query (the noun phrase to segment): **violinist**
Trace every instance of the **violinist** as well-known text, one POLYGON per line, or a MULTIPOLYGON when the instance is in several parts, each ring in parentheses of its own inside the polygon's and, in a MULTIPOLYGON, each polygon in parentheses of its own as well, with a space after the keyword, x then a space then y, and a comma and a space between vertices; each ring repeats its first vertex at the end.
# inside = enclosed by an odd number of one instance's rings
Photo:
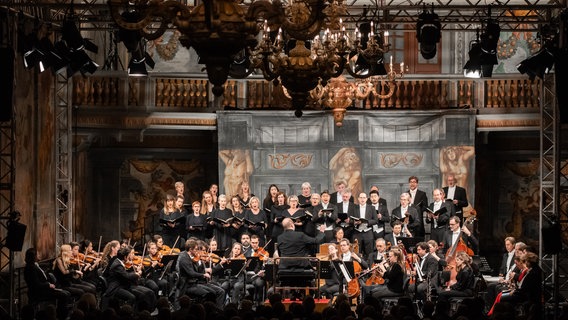
POLYGON ((265 282, 264 278, 265 274, 264 265, 270 257, 268 252, 262 247, 260 247, 260 239, 258 235, 252 235, 251 238, 252 257, 258 257, 260 262, 250 270, 254 273, 246 274, 251 276, 247 276, 247 283, 251 282, 254 287, 254 294, 253 301, 259 303, 263 301, 263 295, 265 286, 265 282))
POLYGON ((379 299, 382 297, 402 294, 403 292, 405 270, 405 263, 402 251, 398 248, 392 248, 388 254, 388 262, 385 260, 377 265, 379 274, 385 281, 383 285, 379 285, 373 288, 370 293, 375 298, 379 299))
POLYGON ((451 283, 450 281, 443 287, 438 289, 438 301, 446 301, 452 297, 465 297, 473 295, 474 272, 471 266, 472 259, 465 251, 461 251, 456 254, 455 261, 457 274, 456 279, 456 283, 451 283))
POLYGON ((465 249, 471 249, 473 253, 477 252, 478 246, 478 241, 477 239, 466 226, 460 228, 460 224, 461 220, 458 216, 452 216, 449 221, 449 231, 446 233, 443 244, 446 251, 446 256, 450 255, 454 255, 456 249, 461 250, 460 248, 463 244, 465 249))
MULTIPOLYGON (((90 268, 91 270, 86 271, 82 279, 96 285, 100 283, 99 276, 99 268, 101 263, 102 257, 101 253, 97 252, 93 250, 93 244, 89 239, 85 239, 80 242, 79 252, 84 253, 85 255, 85 262, 89 263, 91 264, 90 268)), ((98 250, 100 251, 101 244, 99 241, 99 246, 98 250)))
POLYGON ((73 278, 73 283, 79 284, 86 288, 90 288, 86 292, 96 293, 96 287, 93 283, 86 281, 87 278, 91 278, 94 274, 95 268, 91 262, 87 262, 85 254, 79 252, 80 245, 76 242, 71 242, 70 245, 72 249, 71 267, 75 268, 77 270, 81 271, 82 275, 76 274, 73 278))
POLYGON ((111 240, 113 241, 108 242, 105 246, 102 253, 102 259, 100 263, 100 267, 102 271, 102 275, 105 277, 109 276, 108 275, 109 267, 116 258, 118 251, 120 247, 120 242, 116 240, 111 240))
POLYGON ((68 244, 63 244, 60 248, 59 256, 54 260, 53 267, 53 273, 57 280, 56 284, 58 289, 62 289, 67 291, 78 300, 85 292, 89 292, 96 294, 96 290, 93 292, 91 286, 84 286, 80 283, 74 282, 74 277, 83 275, 81 271, 71 265, 71 261, 73 254, 72 247, 68 244))
POLYGON ((245 233, 242 234, 240 238, 240 242, 242 246, 242 250, 241 248, 242 254, 246 257, 251 257, 253 253, 253 251, 251 245, 251 236, 250 234, 245 232, 245 233))
POLYGON ((205 239, 204 233, 204 229, 206 225, 206 215, 203 215, 200 213, 201 205, 199 201, 194 201, 192 204, 192 210, 193 210, 192 214, 189 214, 186 220, 186 229, 187 233, 186 235, 187 239, 193 237, 201 240, 205 239))
POLYGON ((223 306, 225 299, 225 291, 217 285, 207 281, 211 279, 212 269, 206 266, 204 262, 201 261, 199 254, 198 241, 193 239, 187 240, 185 245, 186 251, 181 252, 179 255, 176 268, 180 276, 180 286, 178 287, 180 295, 186 294, 203 298, 209 294, 213 294, 216 298, 218 306, 223 306))
POLYGON ((109 267, 108 276, 106 279, 108 284, 106 291, 104 295, 110 298, 116 298, 127 301, 131 306, 136 307, 138 311, 146 310, 150 311, 155 307, 156 297, 152 290, 146 287, 138 285, 138 281, 142 273, 141 268, 134 268, 134 272, 128 272, 126 269, 127 262, 131 262, 134 255, 134 251, 132 247, 128 246, 119 249, 116 258, 109 267))
POLYGON ((387 260, 387 245, 385 240, 381 238, 379 238, 375 240, 375 246, 376 250, 369 255, 367 261, 368 265, 371 266, 377 263, 387 260))
POLYGON ((153 282, 147 281, 146 286, 153 290, 158 296, 166 295, 167 293, 168 283, 165 277, 162 277, 164 265, 161 262, 162 254, 158 250, 156 243, 150 240, 147 245, 148 254, 144 257, 142 262, 143 268, 143 273, 147 279, 153 282))

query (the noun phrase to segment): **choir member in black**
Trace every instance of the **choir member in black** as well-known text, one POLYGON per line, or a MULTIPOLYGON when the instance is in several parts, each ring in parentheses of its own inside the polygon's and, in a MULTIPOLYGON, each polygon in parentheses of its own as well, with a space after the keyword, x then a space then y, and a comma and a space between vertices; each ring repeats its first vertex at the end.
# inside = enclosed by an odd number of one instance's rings
POLYGON ((186 189, 185 186, 184 182, 180 181, 176 181, 174 185, 176 193, 175 193, 174 197, 177 196, 182 196, 186 202, 187 205, 190 201, 191 201, 189 193, 189 190, 186 189))
POLYGON ((120 242, 116 240, 111 240, 113 241, 108 242, 105 246, 102 253, 102 259, 100 265, 100 273, 105 277, 109 276, 108 275, 109 268, 112 263, 116 258, 118 251, 120 247, 120 242))
POLYGON ((115 298, 126 301, 129 305, 136 306, 140 310, 151 310, 155 309, 156 297, 152 290, 143 286, 137 284, 142 274, 142 269, 137 266, 132 266, 132 271, 127 271, 126 267, 127 261, 131 262, 134 255, 133 247, 127 246, 119 249, 117 257, 110 266, 107 279, 107 289, 104 295, 109 298, 115 298))
POLYGON ((201 213, 202 214, 208 216, 210 216, 213 211, 215 210, 216 206, 216 202, 213 201, 213 199, 212 195, 210 191, 207 190, 202 193, 201 213))
POLYGON ((262 247, 266 242, 265 231, 268 225, 268 219, 266 215, 265 211, 260 208, 260 202, 259 197, 253 196, 250 201, 250 208, 245 211, 245 218, 247 221, 248 226, 248 231, 251 235, 255 235, 259 236, 262 247))
POLYGON ((214 183, 210 185, 209 189, 208 189, 212 197, 213 203, 217 203, 218 195, 218 191, 219 189, 217 184, 214 183))
POLYGON ((222 194, 218 198, 219 208, 216 208, 211 215, 212 219, 208 222, 213 228, 213 236, 218 242, 219 250, 224 250, 230 247, 232 243, 232 238, 230 229, 232 222, 233 214, 231 210, 226 207, 227 201, 226 196, 222 194), (217 219, 218 221, 213 220, 217 219))
POLYGON ((299 208, 298 203, 298 196, 292 195, 288 198, 288 202, 289 208, 282 212, 282 218, 291 218, 295 226, 295 230, 304 232, 304 221, 306 217, 305 213, 303 209, 299 208))
POLYGON ((224 306, 225 292, 222 288, 215 284, 206 282, 211 278, 212 269, 205 266, 199 257, 198 244, 197 240, 190 239, 186 241, 186 247, 187 251, 184 251, 179 254, 176 267, 180 276, 180 284, 178 288, 181 295, 186 294, 203 298, 209 294, 215 295, 217 306, 224 306))
POLYGON ((374 297, 378 299, 387 296, 399 295, 403 293, 405 266, 404 257, 402 251, 398 248, 392 248, 388 254, 388 262, 378 264, 378 273, 385 281, 383 285, 379 285, 373 288, 370 293, 374 297))
POLYGON ((474 273, 472 267, 471 268, 472 258, 465 252, 461 251, 456 254, 455 261, 455 265, 457 273, 456 278, 456 282, 449 281, 445 287, 438 289, 438 301, 446 301, 452 297, 467 297, 473 295, 474 273))
POLYGON ((335 227, 333 231, 333 239, 331 242, 335 244, 339 244, 340 242, 344 237, 344 231, 342 227, 335 227))
POLYGON ((355 212, 355 204, 350 200, 354 197, 351 196, 351 190, 348 188, 344 188, 342 194, 343 201, 337 204, 336 208, 338 215, 338 219, 336 222, 338 225, 344 228, 345 237, 351 239, 353 234, 353 228, 349 225, 348 221, 348 217, 353 216, 355 212), (343 220, 339 217, 346 218, 343 220))
POLYGON ((312 195, 311 186, 309 182, 303 182, 301 186, 302 192, 298 197, 298 206, 302 208, 306 208, 310 206, 311 206, 311 200, 310 200, 312 195))
POLYGON ((336 225, 337 214, 335 209, 335 205, 330 203, 330 196, 327 190, 324 190, 320 196, 321 201, 316 205, 312 205, 311 211, 313 216, 313 221, 315 225, 315 229, 319 229, 320 224, 325 226, 325 242, 333 242, 333 230, 336 225))
POLYGON ((194 201, 192 204, 192 214, 189 214, 186 219, 186 229, 187 233, 186 235, 187 239, 191 238, 191 237, 203 240, 205 239, 204 230, 206 226, 206 220, 207 216, 200 213, 201 205, 199 201, 194 201))
POLYGON ((409 200, 411 205, 416 208, 417 214, 417 219, 420 225, 414 232, 412 230, 414 236, 419 237, 424 237, 425 233, 423 215, 429 203, 428 201, 427 194, 423 191, 418 189, 418 177, 414 176, 410 176, 408 180, 409 184, 409 189, 407 192, 410 196, 409 200))
POLYGON ((429 205, 427 210, 426 223, 430 223, 431 227, 431 232, 430 239, 436 241, 436 243, 442 243, 444 240, 445 234, 448 227, 449 218, 455 214, 454 207, 451 203, 444 201, 444 195, 442 189, 434 189, 433 194, 434 202, 429 205))
POLYGON ((161 233, 164 243, 169 246, 172 247, 179 235, 179 230, 185 226, 185 223, 181 221, 182 216, 183 217, 182 213, 177 210, 175 205, 176 201, 175 197, 167 193, 165 204, 163 208, 160 213, 160 219, 161 233))
POLYGON ((244 209, 248 209, 250 205, 250 202, 251 198, 255 196, 255 195, 251 193, 249 183, 245 181, 244 180, 241 184, 240 190, 237 195, 238 195, 240 201, 242 206, 244 209))
POLYGON ((57 281, 56 283, 58 288, 68 291, 77 299, 81 297, 86 292, 96 294, 96 290, 93 290, 93 286, 87 286, 77 282, 76 279, 80 279, 83 273, 76 267, 72 265, 72 250, 71 246, 67 244, 63 244, 60 248, 59 256, 53 261, 53 273, 57 281))
POLYGON ((231 232, 232 236, 235 241, 240 241, 241 235, 247 231, 247 227, 244 222, 245 216, 245 211, 240 202, 239 198, 236 195, 232 197, 230 202, 234 218, 232 222, 232 227, 231 232))
POLYGON ((392 231, 389 224, 390 222, 390 217, 386 201, 380 201, 385 199, 380 198, 378 190, 371 190, 369 193, 369 199, 368 204, 371 205, 375 212, 375 217, 377 221, 377 224, 373 226, 373 233, 374 239, 384 238, 386 233, 392 231))
POLYGON ((277 204, 271 207, 270 218, 273 223, 272 231, 270 234, 272 240, 268 248, 269 252, 274 253, 274 245, 277 241, 278 236, 283 233, 283 228, 281 223, 284 216, 284 212, 288 210, 289 206, 287 203, 287 198, 284 192, 280 191, 277 196, 277 204))
POLYGON ((277 205, 278 201, 277 202, 277 197, 280 190, 279 189, 276 184, 271 184, 268 189, 266 196, 263 201, 263 207, 266 211, 266 209, 271 210, 272 206, 277 205))
MULTIPOLYGON (((328 298, 332 298, 335 294, 340 292, 339 283, 339 276, 337 271, 332 266, 331 279, 325 279, 324 285, 320 286, 320 294, 324 297, 328 298)), ((333 262, 339 260, 339 255, 338 250, 335 244, 328 244, 328 255, 325 260, 333 262)))
POLYGON ((368 256, 373 252, 374 244, 374 238, 372 228, 377 222, 375 219, 376 215, 373 207, 367 204, 367 197, 365 193, 359 193, 358 198, 359 204, 355 208, 354 214, 351 216, 354 218, 348 218, 349 223, 353 225, 353 241, 358 240, 363 256, 368 256), (364 219, 367 221, 354 219, 356 218, 364 219))
MULTIPOLYGON (((344 201, 343 194, 344 193, 346 188, 347 188, 347 183, 344 181, 340 181, 336 182, 335 187, 336 191, 330 195, 331 197, 330 201, 332 204, 336 204, 338 205, 344 201)), ((348 201, 350 202, 354 202, 354 198, 351 196, 350 189, 349 191, 350 195, 349 193, 348 201)))
POLYGON ((70 294, 68 291, 56 288, 55 284, 51 283, 47 273, 42 269, 38 263, 37 250, 34 248, 28 248, 25 253, 25 257, 24 278, 28 288, 28 299, 30 304, 35 304, 41 301, 55 299, 57 307, 57 315, 58 319, 63 320, 67 318, 67 305, 70 298, 70 294))
POLYGON ((461 219, 463 218, 463 208, 467 207, 469 204, 467 197, 467 193, 464 188, 456 185, 457 181, 454 174, 448 174, 446 178, 447 186, 443 188, 444 193, 447 201, 448 201, 454 205, 456 215, 461 219))
POLYGON ((181 249, 182 246, 186 239, 187 234, 186 229, 186 223, 187 217, 189 214, 184 203, 184 197, 179 195, 176 198, 175 206, 178 213, 181 217, 184 217, 183 221, 179 224, 178 229, 178 234, 180 238, 179 242, 178 240, 177 248, 181 249))
POLYGON ((164 274, 164 266, 161 262, 162 255, 158 250, 156 243, 150 240, 147 245, 148 254, 144 257, 143 264, 144 269, 143 273, 147 279, 152 280, 152 282, 147 283, 146 286, 153 290, 156 294, 160 296, 167 295, 168 289, 167 275, 164 274))

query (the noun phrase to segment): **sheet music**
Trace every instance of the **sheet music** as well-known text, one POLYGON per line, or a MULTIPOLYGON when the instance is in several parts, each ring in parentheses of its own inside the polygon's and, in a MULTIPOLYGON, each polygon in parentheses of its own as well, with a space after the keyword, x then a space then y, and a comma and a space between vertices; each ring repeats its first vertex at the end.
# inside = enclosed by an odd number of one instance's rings
POLYGON ((338 265, 340 269, 342 274, 346 280, 348 282, 352 280, 352 279, 347 269, 346 268, 345 264, 342 263, 338 265))

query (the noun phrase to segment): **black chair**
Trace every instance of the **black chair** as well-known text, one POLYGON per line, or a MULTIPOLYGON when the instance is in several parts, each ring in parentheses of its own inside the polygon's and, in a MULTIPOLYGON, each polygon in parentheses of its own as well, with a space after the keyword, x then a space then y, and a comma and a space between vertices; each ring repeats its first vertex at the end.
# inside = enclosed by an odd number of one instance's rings
MULTIPOLYGON (((294 267, 288 267, 284 269, 277 267, 274 268, 274 291, 306 290, 307 293, 310 290, 319 291, 319 260, 315 259, 312 257, 294 257, 292 258, 278 258, 282 261, 285 260, 289 261, 296 260, 304 260, 310 262, 307 264, 310 268, 294 267)), ((319 292, 315 293, 319 295, 319 292)))

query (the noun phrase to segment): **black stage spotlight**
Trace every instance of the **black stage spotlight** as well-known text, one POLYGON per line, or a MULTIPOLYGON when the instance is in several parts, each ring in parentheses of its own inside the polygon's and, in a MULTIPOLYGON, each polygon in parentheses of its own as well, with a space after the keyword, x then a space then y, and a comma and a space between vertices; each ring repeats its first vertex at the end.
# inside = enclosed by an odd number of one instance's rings
MULTIPOLYGON (((148 75, 146 65, 153 69, 156 64, 146 50, 144 40, 140 32, 136 30, 130 30, 122 28, 119 28, 117 36, 117 41, 123 43, 127 49, 128 52, 132 54, 128 67, 128 75, 138 77, 148 75)), ((139 21, 139 13, 135 11, 124 11, 121 16, 127 21, 134 22, 139 21)))
POLYGON ((155 64, 154 60, 151 57, 146 51, 143 44, 141 39, 138 49, 132 52, 132 56, 128 66, 128 75, 131 76, 138 77, 143 76, 147 76, 148 74, 146 67, 147 64, 152 70, 154 68, 155 64))
POLYGON ((470 78, 480 78, 482 73, 481 56, 481 44, 477 41, 473 41, 470 45, 470 49, 468 53, 469 59, 464 66, 464 76, 470 78))
POLYGON ((543 48, 537 53, 531 57, 523 61, 517 66, 517 70, 522 74, 527 74, 532 81, 537 76, 543 80, 545 74, 549 72, 552 68, 554 64, 554 56, 547 48, 543 48))
MULTIPOLYGON (((63 22, 62 29, 62 39, 66 48, 68 58, 70 62, 67 71, 67 75, 70 76, 79 71, 83 74, 96 72, 98 65, 89 57, 85 51, 86 50, 96 53, 98 52, 98 47, 88 39, 82 37, 75 23, 72 19, 68 19, 63 22)), ((61 43, 59 46, 60 50, 64 48, 61 43)))
POLYGON ((420 45, 420 52, 423 58, 429 60, 435 57, 437 50, 437 45, 441 37, 441 23, 438 15, 433 12, 433 6, 431 11, 428 11, 425 7, 423 12, 418 16, 418 21, 416 27, 416 36, 420 45))

